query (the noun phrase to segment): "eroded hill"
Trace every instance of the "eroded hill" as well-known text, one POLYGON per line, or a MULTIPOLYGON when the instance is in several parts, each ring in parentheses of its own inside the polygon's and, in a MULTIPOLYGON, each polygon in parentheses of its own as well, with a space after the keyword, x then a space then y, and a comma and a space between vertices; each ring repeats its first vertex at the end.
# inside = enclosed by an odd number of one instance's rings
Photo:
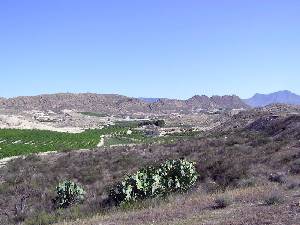
POLYGON ((223 108, 226 109, 232 109, 249 108, 238 96, 214 96, 210 98, 206 96, 195 96, 187 100, 161 99, 155 102, 149 103, 137 98, 132 98, 120 95, 84 93, 80 94, 63 93, 61 94, 52 94, 35 96, 19 97, 7 99, 0 99, 0 107, 9 109, 26 110, 51 110, 58 111, 66 109, 73 109, 79 111, 87 111, 113 114, 140 113, 169 113, 173 112, 190 113, 194 111, 223 108))

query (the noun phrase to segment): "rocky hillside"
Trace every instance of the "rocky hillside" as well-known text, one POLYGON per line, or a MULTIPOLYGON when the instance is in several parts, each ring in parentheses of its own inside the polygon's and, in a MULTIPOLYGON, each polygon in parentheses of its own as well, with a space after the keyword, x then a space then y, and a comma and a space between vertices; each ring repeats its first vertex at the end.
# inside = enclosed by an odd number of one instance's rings
POLYGON ((250 107, 244 103, 238 96, 217 96, 209 97, 204 95, 200 96, 196 95, 191 98, 186 100, 166 99, 160 99, 156 102, 149 105, 151 110, 157 112, 182 112, 184 113, 195 112, 203 110, 220 109, 218 108, 231 109, 239 109, 243 108, 245 109, 250 107))
MULTIPOLYGON (((216 127, 215 131, 228 131, 238 129, 248 129, 263 132, 267 129, 273 129, 270 127, 277 127, 276 130, 281 128, 281 122, 285 127, 289 127, 289 123, 297 127, 298 125, 297 119, 300 115, 300 106, 293 105, 279 104, 270 105, 263 107, 250 109, 239 112, 239 113, 224 119, 227 120, 220 125, 221 126, 216 127), (281 119, 292 118, 291 120, 283 121, 281 119), (264 127, 264 124, 268 124, 267 127, 264 127)), ((268 131, 266 135, 271 135, 268 131)))
POLYGON ((139 99, 147 103, 153 103, 159 101, 159 98, 146 98, 140 97, 139 99))
POLYGON ((300 115, 282 116, 274 115, 270 115, 272 116, 267 116, 259 118, 248 126, 247 129, 264 133, 267 135, 277 138, 286 139, 292 138, 297 139, 299 139, 300 135, 300 115))
POLYGON ((0 105, 4 105, 6 100, 6 99, 0 97, 0 105))
POLYGON ((228 109, 245 108, 249 107, 237 96, 214 96, 210 98, 206 96, 195 96, 187 100, 164 99, 160 99, 156 102, 149 103, 137 98, 132 98, 120 95, 84 93, 80 94, 64 93, 54 94, 32 96, 25 96, 0 100, 0 107, 5 108, 21 110, 29 110, 33 109, 46 110, 52 110, 57 111, 65 109, 74 109, 80 111, 90 111, 115 114, 126 113, 162 113, 181 112, 188 113, 199 110, 208 109, 224 108, 228 109))
POLYGON ((84 93, 82 94, 63 93, 59 94, 55 94, 32 96, 24 96, 13 98, 7 99, 2 102, 2 108, 12 108, 24 110, 35 109, 39 109, 46 110, 50 109, 55 111, 65 109, 75 109, 79 111, 94 111, 115 113, 120 112, 124 112, 133 110, 138 111, 144 111, 148 107, 147 104, 137 99, 125 97, 126 96, 117 95, 84 93))
POLYGON ((252 98, 244 100, 246 104, 247 104, 253 107, 260 107, 265 106, 271 104, 278 103, 289 104, 300 105, 300 96, 293 93, 289 91, 281 91, 277 92, 269 94, 255 94, 252 98))

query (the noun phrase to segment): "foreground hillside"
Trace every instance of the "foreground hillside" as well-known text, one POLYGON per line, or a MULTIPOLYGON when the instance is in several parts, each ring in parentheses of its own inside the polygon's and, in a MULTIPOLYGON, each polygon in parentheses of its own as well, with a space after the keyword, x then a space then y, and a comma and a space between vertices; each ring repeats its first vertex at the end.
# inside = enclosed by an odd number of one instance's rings
POLYGON ((0 168, 0 206, 1 210, 0 219, 0 224, 49 224, 53 223, 64 224, 161 224, 261 224, 299 224, 300 214, 300 165, 299 161, 300 155, 300 117, 296 114, 290 115, 290 110, 279 106, 271 109, 266 108, 262 111, 254 110, 243 112, 233 117, 231 123, 227 122, 214 131, 197 136, 187 141, 182 140, 172 144, 163 144, 140 145, 128 147, 100 148, 90 151, 75 151, 55 153, 46 155, 30 155, 25 158, 19 158, 10 162, 4 167, 0 168), (156 165, 168 159, 178 159, 183 158, 196 163, 196 167, 199 177, 196 186, 186 193, 171 194, 163 198, 151 199, 121 207, 117 207, 107 199, 109 188, 123 178, 125 174, 132 173, 148 165, 156 165), (55 188, 58 183, 67 179, 74 181, 81 185, 86 191, 85 199, 82 203, 66 209, 55 209, 52 203, 55 193, 55 188))
POLYGON ((271 184, 261 186, 241 188, 218 193, 207 194, 205 190, 197 190, 187 196, 173 196, 161 202, 148 202, 142 205, 139 205, 129 210, 124 210, 114 211, 101 215, 95 216, 90 219, 85 219, 69 222, 58 223, 61 225, 92 225, 97 224, 110 225, 129 224, 127 225, 140 224, 145 224, 149 225, 153 224, 164 225, 180 225, 184 224, 195 225, 203 224, 208 225, 238 225, 245 224, 250 225, 273 224, 295 225, 299 223, 300 216, 299 215, 300 210, 294 197, 299 195, 299 191, 289 190, 287 192, 285 188, 271 184), (224 206, 218 206, 222 201, 226 202, 224 206))

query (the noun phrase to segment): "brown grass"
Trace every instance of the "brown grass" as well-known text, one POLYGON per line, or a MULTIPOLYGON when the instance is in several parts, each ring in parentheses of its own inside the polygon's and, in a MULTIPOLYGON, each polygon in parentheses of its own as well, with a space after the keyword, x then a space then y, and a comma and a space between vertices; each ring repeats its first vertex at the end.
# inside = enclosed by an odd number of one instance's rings
POLYGON ((143 224, 147 225, 154 224, 162 225, 169 224, 171 225, 188 224, 194 225, 199 224, 261 224, 274 224, 295 224, 300 217, 288 204, 294 203, 292 197, 295 193, 287 192, 281 187, 268 184, 269 185, 232 190, 228 190, 223 193, 207 194, 200 189, 192 193, 180 196, 173 196, 168 199, 162 204, 152 204, 133 210, 119 210, 105 214, 96 216, 92 218, 76 221, 59 223, 59 225, 90 225, 94 224, 113 225, 134 225, 143 224), (274 191, 286 193, 289 197, 286 196, 287 203, 281 205, 267 206, 262 204, 262 199, 269 195, 269 193, 274 191), (212 207, 215 199, 225 197, 232 199, 232 204, 222 209, 216 209, 212 207), (289 223, 283 223, 283 221, 289 221, 289 223))

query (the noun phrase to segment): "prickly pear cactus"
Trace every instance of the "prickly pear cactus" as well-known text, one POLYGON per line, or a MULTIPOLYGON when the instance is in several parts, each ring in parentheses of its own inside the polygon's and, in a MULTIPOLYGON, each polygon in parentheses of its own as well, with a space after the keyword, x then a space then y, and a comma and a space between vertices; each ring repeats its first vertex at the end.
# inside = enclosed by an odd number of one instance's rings
POLYGON ((63 181, 65 182, 59 184, 56 188, 56 196, 53 200, 55 207, 60 208, 66 208, 76 203, 80 202, 84 200, 85 191, 75 183, 70 181, 63 181))
POLYGON ((153 197, 166 195, 169 193, 179 191, 186 191, 192 187, 195 183, 197 179, 197 174, 194 163, 184 160, 169 160, 157 167, 149 167, 143 168, 138 171, 132 175, 127 175, 124 180, 113 187, 110 191, 110 197, 118 204, 125 203, 129 203, 137 200, 142 199, 153 197))
POLYGON ((169 160, 162 164, 159 170, 159 174, 160 174, 162 178, 161 182, 163 187, 164 187, 166 192, 182 191, 186 191, 192 187, 195 183, 197 179, 197 173, 195 167, 195 163, 187 161, 188 160, 179 159, 181 160, 169 160))

